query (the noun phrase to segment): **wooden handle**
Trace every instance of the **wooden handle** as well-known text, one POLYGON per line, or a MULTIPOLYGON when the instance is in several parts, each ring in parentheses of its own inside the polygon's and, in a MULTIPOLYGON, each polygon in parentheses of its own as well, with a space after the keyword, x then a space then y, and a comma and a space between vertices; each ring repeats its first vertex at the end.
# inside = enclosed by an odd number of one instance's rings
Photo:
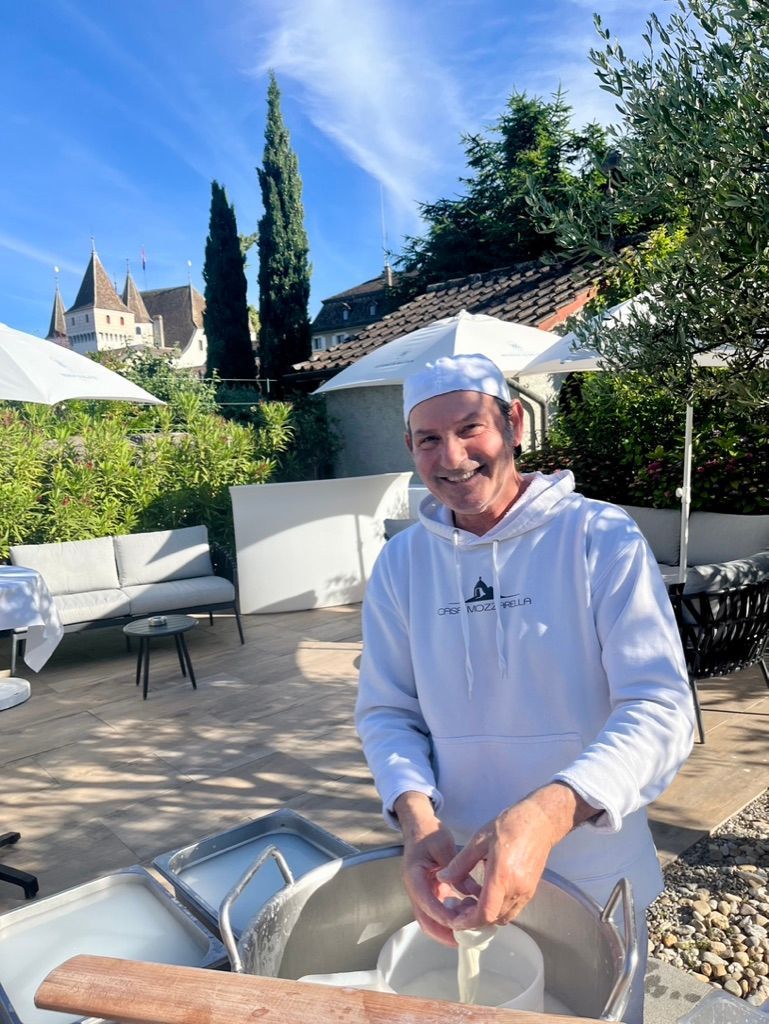
POLYGON ((240 975, 201 969, 86 955, 77 956, 56 967, 38 987, 34 1002, 40 1008, 134 1024, 255 1024, 367 1024, 591 1024, 587 1019, 474 1006, 347 988, 340 988, 252 975, 240 975))

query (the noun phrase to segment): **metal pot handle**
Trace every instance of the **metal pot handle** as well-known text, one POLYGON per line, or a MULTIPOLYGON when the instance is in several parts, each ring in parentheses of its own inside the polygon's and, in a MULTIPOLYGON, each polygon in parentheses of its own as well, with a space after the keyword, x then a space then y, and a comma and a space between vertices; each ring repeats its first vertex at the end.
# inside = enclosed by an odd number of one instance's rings
POLYGON ((632 891, 629 881, 623 878, 618 880, 608 899, 600 917, 602 922, 615 925, 613 915, 620 900, 622 904, 625 951, 621 972, 612 989, 601 1017, 602 1021, 620 1021, 626 1005, 629 991, 638 962, 637 940, 634 926, 635 918, 632 891))
POLYGON ((246 886, 265 863, 270 856, 274 859, 287 886, 294 883, 294 877, 288 864, 280 850, 274 845, 268 845, 261 853, 257 859, 246 871, 230 890, 221 902, 219 910, 219 923, 221 936, 227 952, 233 972, 241 974, 244 970, 232 928, 230 914, 232 905, 239 897, 246 886))

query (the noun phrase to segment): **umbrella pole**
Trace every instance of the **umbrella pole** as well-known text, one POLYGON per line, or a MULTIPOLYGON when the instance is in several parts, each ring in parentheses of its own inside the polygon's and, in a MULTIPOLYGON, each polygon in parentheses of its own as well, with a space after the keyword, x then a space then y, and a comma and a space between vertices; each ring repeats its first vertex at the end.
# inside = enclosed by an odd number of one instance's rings
POLYGON ((675 491, 681 502, 678 583, 685 583, 687 570, 688 540, 688 533, 691 497, 691 474, 693 435, 693 407, 691 403, 687 403, 686 411, 683 474, 683 485, 675 491))

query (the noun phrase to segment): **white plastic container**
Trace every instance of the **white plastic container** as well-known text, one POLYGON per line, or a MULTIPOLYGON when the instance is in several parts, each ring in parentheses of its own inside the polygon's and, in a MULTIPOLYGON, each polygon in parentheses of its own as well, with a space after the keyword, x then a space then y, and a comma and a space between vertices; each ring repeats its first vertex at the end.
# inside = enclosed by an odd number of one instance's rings
MULTIPOLYGON (((499 928, 488 947, 481 953, 478 1004, 543 1013, 544 1003, 544 964, 542 954, 536 942, 520 928, 513 924, 499 928)), ((415 921, 397 931, 384 943, 376 967, 386 983, 398 994, 457 1001, 459 997, 457 978, 458 953, 456 949, 438 943, 424 933, 415 921)))

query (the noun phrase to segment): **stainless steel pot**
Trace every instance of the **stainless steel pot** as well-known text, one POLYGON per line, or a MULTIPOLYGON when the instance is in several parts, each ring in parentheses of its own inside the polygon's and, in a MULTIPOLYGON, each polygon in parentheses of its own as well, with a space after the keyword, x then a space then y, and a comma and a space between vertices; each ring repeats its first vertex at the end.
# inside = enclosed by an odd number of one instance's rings
MULTIPOLYGON (((293 979, 307 975, 373 970, 382 945, 389 936, 414 918, 401 878, 401 846, 393 846, 343 858, 321 865, 295 882, 282 855, 274 846, 264 850, 261 857, 224 899, 220 911, 220 930, 234 971, 293 979), (288 884, 268 901, 242 933, 239 945, 234 940, 229 913, 240 892, 270 856, 274 858, 288 884)), ((621 1020, 638 958, 631 890, 627 880, 619 880, 604 908, 560 876, 546 870, 535 896, 515 921, 539 944, 544 959, 546 992, 568 1006, 577 1015, 611 1021, 621 1020), (615 922, 615 912, 622 906, 622 932, 615 922)))

